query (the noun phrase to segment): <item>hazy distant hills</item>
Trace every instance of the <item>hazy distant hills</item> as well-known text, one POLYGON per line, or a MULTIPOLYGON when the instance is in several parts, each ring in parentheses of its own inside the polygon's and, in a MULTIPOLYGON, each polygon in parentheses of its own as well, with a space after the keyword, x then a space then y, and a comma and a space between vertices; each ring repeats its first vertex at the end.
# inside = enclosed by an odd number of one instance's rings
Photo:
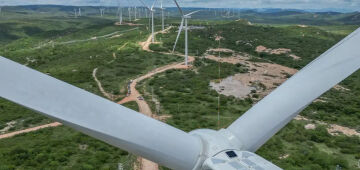
POLYGON ((350 24, 360 24, 360 13, 358 12, 356 13, 349 14, 348 16, 347 16, 340 19, 339 20, 345 23, 350 24))
MULTIPOLYGON (((331 25, 338 24, 355 25, 360 24, 360 12, 345 13, 348 11, 344 9, 328 9, 312 10, 290 9, 271 8, 251 9, 246 8, 244 9, 232 9, 218 8, 214 9, 200 8, 184 8, 185 13, 196 10, 201 10, 201 12, 193 16, 196 19, 203 19, 226 20, 232 20, 242 18, 254 23, 277 24, 294 24, 317 25, 331 25)), ((3 12, 11 12, 19 14, 34 14, 32 13, 48 14, 63 13, 64 16, 69 15, 73 15, 74 9, 80 7, 69 6, 47 5, 29 5, 27 6, 15 6, 3 7, 3 12)), ((88 15, 97 15, 100 7, 90 6, 85 7, 81 7, 84 13, 88 15)), ((105 7, 108 15, 116 15, 117 7, 105 7)), ((179 14, 176 8, 167 8, 166 10, 170 12, 170 16, 174 17, 178 17, 179 14)))

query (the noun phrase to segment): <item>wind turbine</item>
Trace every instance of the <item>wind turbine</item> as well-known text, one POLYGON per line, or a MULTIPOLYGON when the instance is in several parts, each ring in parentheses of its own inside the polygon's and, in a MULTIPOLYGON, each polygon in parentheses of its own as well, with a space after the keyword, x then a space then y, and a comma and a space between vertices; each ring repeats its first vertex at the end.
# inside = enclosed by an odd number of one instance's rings
POLYGON ((150 10, 151 16, 151 23, 152 23, 151 25, 152 29, 151 27, 152 31, 152 40, 153 44, 155 42, 154 27, 154 15, 155 9, 154 11, 154 6, 157 1, 158 0, 154 0, 154 2, 152 6, 151 7, 151 8, 144 3, 143 0, 139 0, 147 9, 148 7, 149 12, 150 10))
POLYGON ((131 22, 132 21, 131 16, 131 7, 128 7, 128 12, 129 22, 131 22))
POLYGON ((120 8, 120 3, 118 9, 119 21, 119 25, 122 25, 123 17, 123 12, 121 6, 120 8))
POLYGON ((174 54, 176 46, 180 35, 182 30, 183 30, 184 27, 185 33, 185 65, 188 66, 188 19, 191 19, 191 15, 200 11, 195 11, 185 15, 184 14, 180 6, 179 5, 176 0, 174 0, 175 3, 178 8, 178 9, 182 16, 182 20, 180 25, 179 28, 178 34, 174 45, 172 53, 173 52, 174 54), (185 22, 185 27, 184 25, 185 22))
POLYGON ((357 30, 309 64, 255 105, 227 128, 218 131, 207 129, 199 129, 188 133, 129 109, 98 96, 15 62, 0 56, 0 97, 8 100, 38 112, 86 134, 112 145, 165 166, 171 169, 182 170, 221 170, 250 169, 257 169, 276 170, 280 169, 275 165, 254 153, 259 148, 297 115, 317 98, 360 68, 360 54, 358 47, 360 40, 360 29, 357 30))
POLYGON ((165 28, 164 23, 164 12, 165 8, 163 8, 163 0, 161 0, 161 7, 160 7, 162 12, 161 16, 162 14, 162 30, 166 29, 165 28))
POLYGON ((104 8, 100 8, 100 12, 101 18, 104 14, 104 10, 106 10, 104 8))
POLYGON ((82 16, 81 12, 81 8, 79 8, 78 11, 78 15, 81 16, 82 16))
POLYGON ((77 15, 77 11, 78 10, 74 9, 74 17, 77 18, 78 14, 77 15))

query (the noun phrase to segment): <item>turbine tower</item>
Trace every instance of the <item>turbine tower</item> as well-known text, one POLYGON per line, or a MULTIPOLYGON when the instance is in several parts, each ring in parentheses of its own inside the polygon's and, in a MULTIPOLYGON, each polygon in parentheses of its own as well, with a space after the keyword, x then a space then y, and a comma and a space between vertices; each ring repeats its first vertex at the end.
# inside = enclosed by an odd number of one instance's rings
POLYGON ((131 19, 131 7, 128 7, 128 13, 129 17, 128 15, 129 19, 129 22, 133 21, 131 19))
POLYGON ((123 12, 121 7, 120 6, 119 4, 118 11, 119 19, 119 23, 121 26, 123 19, 123 12))
POLYGON ((74 9, 74 17, 77 18, 78 14, 77 15, 77 11, 78 10, 74 9))
POLYGON ((297 115, 316 99, 355 72, 360 69, 360 53, 358 49, 360 41, 360 29, 358 29, 317 58, 256 104, 228 127, 217 131, 209 129, 198 129, 188 133, 162 122, 127 108, 101 97, 32 69, 3 57, 0 57, 0 97, 26 107, 104 142, 172 169, 181 170, 228 170, 251 169, 281 170, 279 167, 259 156, 255 152, 274 135, 284 127, 297 115))
POLYGON ((82 16, 81 9, 80 7, 78 10, 78 15, 81 16, 82 16))
POLYGON ((161 7, 159 8, 161 8, 162 22, 162 30, 166 29, 165 28, 164 23, 164 12, 165 8, 163 8, 163 0, 161 0, 161 7))
POLYGON ((151 8, 146 5, 143 1, 144 0, 138 0, 146 7, 147 7, 151 14, 151 23, 152 23, 151 25, 152 29, 151 27, 152 31, 152 43, 156 42, 155 41, 154 28, 154 15, 155 9, 154 11, 154 6, 157 1, 158 0, 155 0, 152 6, 151 7, 151 8))
POLYGON ((178 34, 174 45, 172 53, 173 52, 174 54, 176 46, 180 35, 182 30, 184 29, 185 31, 185 65, 188 66, 188 19, 191 19, 191 15, 196 13, 200 11, 195 11, 185 15, 184 14, 181 8, 176 0, 174 0, 178 9, 182 16, 182 20, 180 25, 179 28, 178 34), (184 25, 185 22, 185 27, 184 25))
POLYGON ((101 18, 103 16, 105 12, 104 13, 105 9, 104 8, 100 8, 100 12, 101 18))
POLYGON ((118 9, 117 13, 119 16, 119 25, 122 25, 123 17, 123 10, 121 6, 121 0, 118 0, 118 9))

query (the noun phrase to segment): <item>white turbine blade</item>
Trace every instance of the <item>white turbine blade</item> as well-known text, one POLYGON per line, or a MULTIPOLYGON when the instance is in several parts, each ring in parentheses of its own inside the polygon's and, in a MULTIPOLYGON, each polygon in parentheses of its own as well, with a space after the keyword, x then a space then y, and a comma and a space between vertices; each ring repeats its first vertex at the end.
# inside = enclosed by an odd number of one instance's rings
POLYGON ((185 16, 189 16, 196 13, 200 12, 202 10, 196 10, 198 11, 194 11, 185 15, 185 16))
POLYGON ((282 128, 313 101, 337 84, 349 76, 360 68, 360 53, 359 49, 360 39, 360 28, 350 35, 305 67, 291 78, 257 104, 227 128, 237 137, 243 150, 255 151, 265 143, 270 138, 282 128))
POLYGON ((153 3, 152 7, 151 5, 151 9, 152 11, 154 7, 157 1, 158 0, 155 0, 153 3))
POLYGON ((174 45, 172 53, 174 53, 176 48, 177 43, 180 36, 181 32, 183 29, 184 22, 184 18, 182 18, 181 25, 180 23, 178 34, 174 45))
POLYGON ((63 123, 77 130, 115 146, 163 165, 172 169, 192 169, 195 165, 202 147, 200 140, 196 137, 156 120, 112 102, 81 89, 24 66, 2 57, 0 57, 0 97, 9 100, 45 115, 63 123))
POLYGON ((175 3, 178 9, 182 16, 184 16, 184 14, 181 8, 176 0, 174 0, 175 3))
POLYGON ((144 0, 139 0, 143 5, 151 11, 153 9, 148 8, 150 7, 146 5, 143 1, 144 0))

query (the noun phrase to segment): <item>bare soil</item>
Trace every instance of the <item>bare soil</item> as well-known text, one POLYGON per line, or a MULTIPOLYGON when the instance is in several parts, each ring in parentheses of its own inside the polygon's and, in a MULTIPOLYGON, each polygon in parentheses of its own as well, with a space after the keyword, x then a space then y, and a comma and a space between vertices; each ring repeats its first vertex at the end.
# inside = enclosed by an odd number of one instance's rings
POLYGON ((207 55, 205 58, 219 62, 224 62, 234 64, 240 64, 244 65, 249 68, 249 73, 238 74, 231 76, 231 80, 235 81, 235 83, 230 83, 229 79, 225 79, 224 82, 222 81, 219 86, 225 86, 225 90, 224 90, 219 93, 226 95, 231 91, 235 94, 238 94, 237 98, 243 98, 250 94, 251 90, 256 90, 256 94, 258 94, 260 98, 264 97, 281 84, 288 79, 288 77, 296 73, 298 70, 276 64, 256 62, 249 61, 249 55, 238 55, 234 57, 219 58, 219 57, 211 55, 207 55), (240 81, 242 83, 236 83, 240 81), (237 87, 233 85, 237 85, 237 87))
POLYGON ((14 128, 14 125, 18 122, 16 121, 11 121, 5 124, 7 125, 7 126, 0 130, 0 134, 3 134, 9 131, 9 128, 10 130, 13 126, 14 128))
POLYGON ((334 136, 336 136, 340 134, 341 133, 347 136, 356 136, 360 137, 360 133, 353 129, 339 125, 335 124, 330 124, 326 123, 326 122, 309 119, 305 117, 299 115, 294 118, 296 120, 302 121, 313 122, 313 123, 306 124, 304 128, 308 130, 310 130, 315 129, 317 124, 322 125, 328 126, 327 127, 327 129, 328 133, 334 136))
POLYGON ((260 45, 261 46, 257 46, 255 51, 259 53, 276 54, 274 55, 288 54, 289 57, 293 58, 293 60, 299 60, 302 58, 298 56, 297 56, 294 54, 290 54, 293 51, 290 49, 282 48, 274 49, 268 48, 264 46, 260 45))

